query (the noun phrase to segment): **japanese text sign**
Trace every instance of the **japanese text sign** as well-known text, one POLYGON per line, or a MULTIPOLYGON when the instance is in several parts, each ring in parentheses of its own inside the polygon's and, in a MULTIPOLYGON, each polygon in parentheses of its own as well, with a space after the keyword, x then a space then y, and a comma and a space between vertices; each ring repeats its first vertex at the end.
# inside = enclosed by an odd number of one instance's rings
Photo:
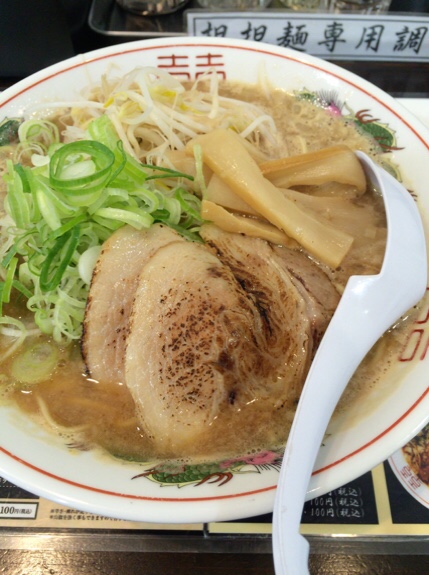
POLYGON ((188 11, 186 15, 188 34, 196 36, 221 37, 241 39, 263 42, 293 49, 326 59, 345 60, 429 61, 429 17, 421 16, 391 14, 383 16, 342 14, 292 13, 285 11, 243 12, 220 12, 188 11))

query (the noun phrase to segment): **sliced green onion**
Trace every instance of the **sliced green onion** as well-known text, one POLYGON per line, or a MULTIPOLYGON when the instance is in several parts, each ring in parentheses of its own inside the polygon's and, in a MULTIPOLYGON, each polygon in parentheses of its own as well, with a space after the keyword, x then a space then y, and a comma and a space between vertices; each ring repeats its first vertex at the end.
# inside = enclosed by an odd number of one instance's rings
POLYGON ((168 211, 169 215, 165 222, 171 224, 178 225, 180 221, 181 215, 181 209, 179 201, 175 198, 165 198, 164 208, 168 211))
POLYGON ((109 205, 113 202, 123 201, 128 204, 129 200, 129 193, 125 190, 117 188, 109 188, 104 189, 103 191, 94 202, 90 204, 87 208, 88 213, 92 214, 102 207, 105 207, 109 205))
POLYGON ((95 140, 102 143, 114 153, 115 157, 115 165, 112 171, 113 177, 108 184, 113 187, 122 187, 125 189, 131 189, 138 185, 143 185, 147 176, 146 172, 141 163, 140 163, 124 151, 123 144, 117 134, 112 122, 108 116, 105 115, 95 119, 89 124, 88 131, 91 137, 95 140), (118 172, 120 166, 122 166, 120 173, 118 172))
POLYGON ((58 229, 61 225, 61 219, 59 215, 55 209, 53 199, 54 199, 50 193, 48 188, 43 189, 39 187, 35 191, 35 195, 37 204, 39 208, 41 214, 48 226, 53 230, 58 229))
POLYGON ((101 252, 101 246, 92 246, 82 253, 79 259, 78 266, 79 275, 88 286, 91 282, 94 268, 99 257, 101 252))
POLYGON ((144 212, 138 213, 127 209, 109 208, 100 208, 94 215, 104 219, 108 219, 128 224, 138 229, 149 228, 152 224, 154 220, 152 216, 144 212))
POLYGON ((147 176, 146 181, 154 179, 167 178, 171 177, 178 178, 184 178, 194 182, 194 176, 168 168, 164 167, 156 166, 149 164, 140 164, 145 168, 153 170, 153 171, 162 172, 162 174, 156 174, 149 176, 147 176))
POLYGON ((123 170, 127 163, 127 155, 123 147, 122 141, 118 141, 116 147, 113 151, 115 156, 115 161, 110 179, 111 182, 115 180, 123 170))
POLYGON ((23 295, 28 299, 33 295, 31 291, 26 288, 19 280, 14 279, 11 286, 23 295))
POLYGON ((94 213, 93 218, 94 222, 96 223, 102 228, 107 231, 109 236, 115 231, 117 230, 125 224, 121 221, 117 221, 109 218, 105 218, 101 217, 94 213))
POLYGON ((24 185, 20 175, 14 168, 12 161, 8 160, 6 164, 7 166, 7 172, 4 177, 5 180, 8 185, 8 194, 5 203, 5 207, 10 214, 18 228, 24 229, 28 227, 30 223, 30 210, 31 212, 30 198, 29 194, 24 193, 24 185))
POLYGON ((198 233, 199 227, 197 227, 193 229, 186 229, 184 228, 180 225, 175 225, 170 223, 169 226, 170 227, 178 232, 182 236, 190 241, 201 243, 203 243, 203 241, 201 237, 198 233))
POLYGON ((178 188, 175 192, 174 196, 178 201, 183 212, 195 220, 201 222, 200 207, 201 203, 199 199, 182 188, 178 188))
POLYGON ((3 284, 2 289, 2 294, 1 299, 3 303, 10 303, 10 295, 12 287, 15 271, 17 267, 18 261, 17 257, 13 257, 10 261, 7 270, 6 277, 3 284))
POLYGON ((15 255, 17 251, 17 248, 15 244, 11 246, 9 250, 6 254, 1 262, 1 266, 5 268, 7 268, 11 260, 15 255))
MULTIPOLYGON (((52 335, 54 330, 54 326, 51 315, 48 310, 43 308, 41 309, 36 306, 40 303, 40 297, 33 296, 28 303, 28 308, 34 312, 35 321, 41 332, 47 335, 52 335)), ((55 305, 56 299, 47 298, 49 299, 43 300, 43 304, 55 305)))
POLYGON ((48 224, 50 228, 54 230, 61 226, 61 218, 73 216, 79 208, 71 205, 60 195, 51 188, 48 181, 42 176, 36 176, 33 171, 28 170, 28 181, 34 198, 34 202, 37 206, 40 213, 38 219, 36 211, 33 221, 38 221, 42 216, 44 221, 48 224))
POLYGON ((151 213, 159 209, 163 205, 165 198, 164 194, 163 194, 157 190, 151 190, 144 188, 140 188, 132 192, 132 197, 136 198, 142 202, 146 210, 151 213))
POLYGON ((111 175, 112 169, 115 159, 113 152, 106 146, 102 143, 88 140, 68 143, 58 149, 51 158, 49 168, 49 173, 50 183, 57 189, 66 194, 78 195, 80 194, 87 195, 92 192, 102 189, 107 183, 111 175), (88 157, 93 161, 90 164, 86 163, 84 165, 89 173, 74 177, 71 168, 84 161, 87 162, 88 157))
POLYGON ((26 172, 22 165, 20 164, 15 164, 14 168, 17 173, 21 179, 22 184, 24 193, 28 193, 30 192, 30 188, 26 172))
POLYGON ((15 353, 21 346, 25 340, 28 334, 28 331, 23 322, 19 319, 8 316, 2 316, 0 319, 0 333, 8 336, 13 338, 13 342, 9 346, 0 356, 0 363, 15 353), (2 326, 13 326, 14 329, 12 329, 2 326))
POLYGON ((45 151, 48 150, 51 145, 59 142, 59 132, 58 128, 54 123, 47 120, 31 119, 23 122, 18 129, 18 133, 20 142, 27 142, 32 143, 37 142, 45 151))
POLYGON ((160 222, 166 223, 169 218, 170 214, 168 210, 166 209, 160 209, 155 211, 150 214, 154 217, 155 221, 160 222))
POLYGON ((48 379, 56 369, 59 358, 59 352, 58 347, 49 342, 38 342, 33 345, 21 353, 16 357, 11 366, 11 375, 15 381, 25 384, 32 385, 48 379))
POLYGON ((40 273, 40 288, 44 293, 51 291, 57 287, 60 283, 65 270, 70 262, 79 240, 80 227, 77 224, 73 229, 68 231, 57 239, 54 245, 47 256, 40 273), (53 265, 59 256, 61 258, 56 268, 53 265))
POLYGON ((79 224, 84 223, 87 219, 87 214, 80 214, 75 217, 71 219, 59 227, 53 230, 49 235, 50 238, 55 239, 63 235, 70 230, 79 224))

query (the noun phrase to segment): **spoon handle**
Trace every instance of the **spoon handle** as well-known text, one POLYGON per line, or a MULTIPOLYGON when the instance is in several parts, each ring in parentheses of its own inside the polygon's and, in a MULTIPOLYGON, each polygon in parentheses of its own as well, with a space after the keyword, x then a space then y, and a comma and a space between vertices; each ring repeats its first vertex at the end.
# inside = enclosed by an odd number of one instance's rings
POLYGON ((309 481, 323 437, 333 412, 346 386, 361 361, 381 335, 404 313, 422 297, 426 288, 427 274, 426 244, 422 222, 416 205, 410 194, 390 174, 380 169, 363 152, 356 152, 369 180, 382 193, 386 210, 388 234, 385 256, 380 274, 373 276, 353 276, 349 279, 339 304, 332 318, 313 361, 302 392, 287 443, 279 479, 273 517, 273 551, 276 575, 308 575, 308 542, 298 534, 309 481))
POLYGON ((380 298, 373 296, 378 292, 377 285, 380 276, 354 276, 349 279, 345 292, 325 334, 311 367, 304 386, 287 443, 278 485, 273 518, 273 549, 276 575, 304 575, 309 573, 307 565, 309 547, 307 541, 298 532, 309 481, 322 440, 332 414, 346 386, 362 359, 384 331, 389 328, 392 322, 392 315, 388 313, 380 313, 380 298), (367 337, 369 333, 374 333, 372 340, 367 337))

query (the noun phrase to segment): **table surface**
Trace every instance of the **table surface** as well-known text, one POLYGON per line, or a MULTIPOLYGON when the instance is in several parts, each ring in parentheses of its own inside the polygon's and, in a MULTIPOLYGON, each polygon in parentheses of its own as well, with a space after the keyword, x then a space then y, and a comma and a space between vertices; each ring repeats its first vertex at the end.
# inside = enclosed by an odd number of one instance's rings
MULTIPOLYGON (((196 533, 184 531, 179 533, 169 530, 148 533, 141 530, 87 529, 81 530, 64 526, 52 528, 48 524, 32 529, 4 524, 0 523, 0 560, 1 572, 10 575, 188 575, 193 572, 208 575, 274 575, 270 543, 270 535, 263 525, 252 532, 238 534, 232 529, 218 529, 214 537, 206 527, 196 533)), ((342 537, 324 535, 310 536, 311 544, 310 568, 312 575, 414 575, 429 572, 429 510, 425 509, 417 527, 407 535, 407 529, 396 528, 396 535, 376 536, 353 535, 353 531, 342 537)), ((429 126, 429 63, 360 62, 337 62, 337 64, 365 78, 398 99, 429 126)), ((64 42, 58 54, 72 50, 77 53, 129 40, 126 35, 108 36, 96 33, 86 24, 64 42)), ((36 70, 37 65, 26 59, 16 75, 8 60, 3 62, 0 54, 0 90, 36 70)), ((404 522, 413 525, 413 519, 399 519, 400 527, 404 527, 404 522)), ((16 37, 17 49, 17 53, 22 51, 22 41, 16 37)), ((51 42, 63 42, 57 33, 51 42)), ((23 0, 15 0, 16 7, 23 0)), ((415 512, 411 503, 410 514, 415 512)), ((12 39, 11 54, 14 48, 12 39)))
MULTIPOLYGON (((130 554, 110 552, 96 553, 79 552, 75 553, 66 553, 59 551, 0 551, 0 561, 2 572, 8 575, 154 575, 189 575, 193 574, 216 575, 274 575, 272 557, 268 554, 259 555, 178 553, 134 553, 130 554)), ((429 573, 429 557, 412 555, 388 556, 347 555, 330 554, 311 556, 310 569, 312 575, 412 575, 429 573)))

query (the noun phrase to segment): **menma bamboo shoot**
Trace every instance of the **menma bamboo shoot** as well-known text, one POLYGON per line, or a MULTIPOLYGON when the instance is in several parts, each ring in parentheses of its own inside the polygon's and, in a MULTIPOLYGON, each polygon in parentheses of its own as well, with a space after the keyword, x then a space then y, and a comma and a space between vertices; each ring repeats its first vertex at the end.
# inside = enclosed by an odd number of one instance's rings
POLYGON ((348 252, 353 242, 353 237, 321 222, 298 207, 284 196, 278 188, 263 176, 258 165, 253 159, 240 141, 240 137, 230 130, 219 129, 196 138, 187 144, 187 150, 193 155, 193 147, 198 144, 201 148, 203 161, 242 199, 267 220, 285 232, 286 235, 294 239, 314 256, 333 268, 337 267, 348 252))

